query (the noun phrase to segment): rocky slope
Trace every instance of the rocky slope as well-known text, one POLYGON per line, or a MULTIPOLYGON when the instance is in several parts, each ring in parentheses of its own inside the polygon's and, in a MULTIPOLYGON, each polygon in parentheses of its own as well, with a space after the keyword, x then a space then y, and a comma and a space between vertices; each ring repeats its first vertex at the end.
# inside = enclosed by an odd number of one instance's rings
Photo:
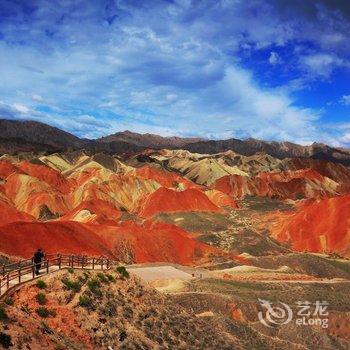
POLYGON ((197 349, 203 347, 210 349, 218 348, 223 349, 242 348, 244 341, 232 332, 226 324, 218 319, 199 318, 192 312, 169 300, 164 296, 132 277, 126 277, 114 271, 104 273, 76 272, 72 273, 61 272, 51 277, 44 277, 45 287, 41 289, 34 283, 25 286, 11 296, 11 305, 2 308, 0 342, 3 346, 18 349, 133 349, 142 348, 147 349, 176 348, 197 349))
POLYGON ((23 143, 23 149, 15 150, 18 151, 25 150, 30 145, 35 145, 42 151, 44 151, 46 146, 48 151, 56 149, 61 150, 69 148, 83 148, 85 143, 77 137, 69 133, 43 123, 32 121, 19 121, 0 119, 0 137, 4 140, 1 143, 2 147, 10 147, 12 142, 20 145, 23 143), (39 148, 43 147, 43 149, 39 148))

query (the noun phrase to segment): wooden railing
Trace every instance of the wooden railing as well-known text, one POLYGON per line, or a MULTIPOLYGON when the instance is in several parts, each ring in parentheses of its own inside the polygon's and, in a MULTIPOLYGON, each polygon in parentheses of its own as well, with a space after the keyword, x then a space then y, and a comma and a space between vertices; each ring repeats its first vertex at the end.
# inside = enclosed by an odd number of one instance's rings
POLYGON ((113 266, 115 262, 106 257, 93 257, 74 255, 60 255, 47 255, 43 260, 41 264, 34 264, 31 259, 24 260, 11 264, 5 265, 1 267, 0 284, 0 296, 4 295, 10 288, 25 281, 29 281, 37 277, 36 270, 37 265, 40 265, 40 275, 47 274, 65 268, 94 269, 104 270, 105 269, 109 269, 113 266))

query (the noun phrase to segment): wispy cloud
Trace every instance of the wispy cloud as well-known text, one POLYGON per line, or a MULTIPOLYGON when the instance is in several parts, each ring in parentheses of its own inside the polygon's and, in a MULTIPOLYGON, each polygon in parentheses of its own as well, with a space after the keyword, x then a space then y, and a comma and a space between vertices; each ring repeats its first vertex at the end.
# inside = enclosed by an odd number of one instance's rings
POLYGON ((300 63, 303 69, 304 69, 312 75, 321 76, 327 78, 332 74, 335 69, 343 67, 348 68, 350 67, 350 60, 343 59, 334 54, 322 53, 317 53, 315 54, 308 55, 300 57, 300 63))
POLYGON ((350 106, 350 95, 343 95, 340 100, 340 103, 348 106, 349 104, 350 106))

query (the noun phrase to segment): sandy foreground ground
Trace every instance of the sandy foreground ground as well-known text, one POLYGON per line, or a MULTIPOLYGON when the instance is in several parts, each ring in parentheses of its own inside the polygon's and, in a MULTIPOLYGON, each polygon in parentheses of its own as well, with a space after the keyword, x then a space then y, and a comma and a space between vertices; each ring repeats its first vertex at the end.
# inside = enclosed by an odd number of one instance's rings
POLYGON ((136 275, 142 279, 148 282, 152 282, 158 280, 165 280, 173 279, 188 280, 194 278, 191 274, 178 269, 172 266, 156 266, 152 267, 142 267, 128 268, 128 271, 136 275))

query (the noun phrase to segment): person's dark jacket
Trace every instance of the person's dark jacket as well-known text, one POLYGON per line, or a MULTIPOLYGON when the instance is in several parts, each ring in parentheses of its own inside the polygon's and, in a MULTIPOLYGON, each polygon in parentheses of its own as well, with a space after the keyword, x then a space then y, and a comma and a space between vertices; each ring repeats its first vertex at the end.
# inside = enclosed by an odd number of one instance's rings
POLYGON ((34 263, 41 263, 44 256, 43 252, 39 251, 35 252, 33 259, 34 263))

